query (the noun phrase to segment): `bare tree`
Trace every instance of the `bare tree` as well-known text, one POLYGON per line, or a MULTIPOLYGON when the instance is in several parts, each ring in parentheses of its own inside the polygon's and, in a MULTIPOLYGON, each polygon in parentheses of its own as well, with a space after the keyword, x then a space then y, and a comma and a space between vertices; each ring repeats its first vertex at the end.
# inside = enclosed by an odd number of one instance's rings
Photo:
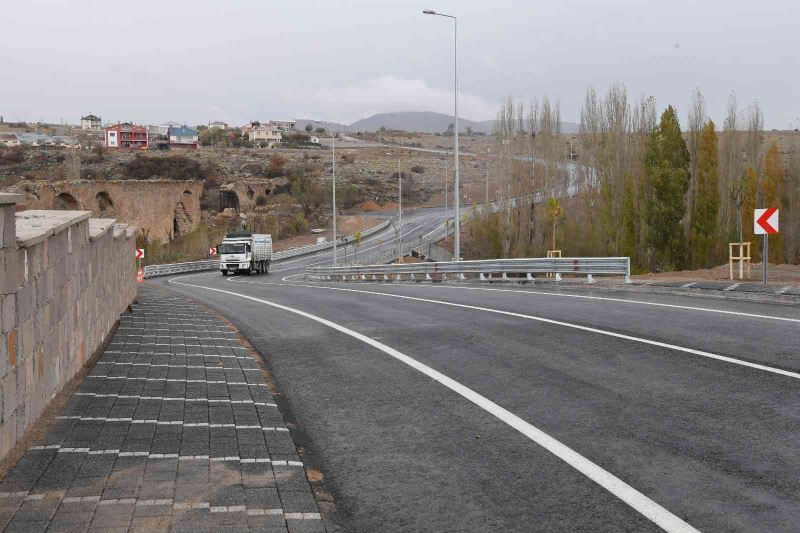
POLYGON ((703 96, 699 89, 695 89, 692 93, 688 115, 688 146, 690 157, 691 170, 690 183, 687 195, 687 215, 685 221, 687 229, 691 223, 692 209, 697 191, 697 159, 700 136, 700 133, 706 120, 705 101, 703 96))

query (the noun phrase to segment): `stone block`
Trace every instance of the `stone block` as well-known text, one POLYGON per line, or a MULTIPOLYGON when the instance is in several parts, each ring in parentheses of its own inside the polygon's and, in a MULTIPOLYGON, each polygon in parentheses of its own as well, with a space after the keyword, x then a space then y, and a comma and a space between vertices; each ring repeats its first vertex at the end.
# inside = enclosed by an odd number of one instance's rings
POLYGON ((23 284, 25 273, 24 250, 10 249, 5 249, 3 254, 5 266, 4 274, 0 279, 0 293, 5 294, 9 294, 15 292, 23 284))
POLYGON ((11 369, 0 382, 2 384, 3 402, 3 420, 4 422, 10 419, 12 413, 16 410, 17 404, 17 383, 16 369, 11 369))
POLYGON ((0 238, 2 238, 2 248, 12 248, 16 247, 16 228, 15 205, 4 204, 0 206, 0 218, 2 218, 2 233, 0 233, 0 238))
POLYGON ((4 296, 0 296, 0 325, 0 332, 6 333, 16 327, 16 294, 9 294, 4 296))
POLYGON ((18 341, 17 337, 18 337, 17 329, 15 328, 8 332, 6 339, 7 353, 7 357, 8 363, 10 367, 14 367, 17 361, 18 341))

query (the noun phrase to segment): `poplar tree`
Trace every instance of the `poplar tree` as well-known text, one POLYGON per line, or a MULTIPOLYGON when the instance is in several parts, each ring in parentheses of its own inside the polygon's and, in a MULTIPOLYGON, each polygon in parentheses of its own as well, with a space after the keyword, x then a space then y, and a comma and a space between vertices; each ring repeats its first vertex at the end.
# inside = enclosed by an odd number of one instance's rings
POLYGON ((647 208, 647 221, 654 254, 652 267, 657 270, 681 269, 685 266, 687 251, 685 234, 681 222, 686 213, 684 198, 688 188, 690 179, 689 168, 690 161, 688 149, 683 138, 675 109, 670 105, 662 114, 659 124, 650 137, 646 150, 645 161, 645 172, 652 189, 647 208))
POLYGON ((718 140, 713 121, 709 120, 703 127, 699 137, 697 154, 695 183, 697 187, 692 212, 690 239, 692 264, 696 268, 703 268, 712 266, 715 256, 719 204, 718 177, 719 153, 718 140))
MULTIPOLYGON (((767 208, 773 207, 777 208, 781 208, 782 190, 783 182, 785 175, 785 169, 781 154, 776 143, 773 143, 765 156, 764 165, 764 174, 761 186, 761 195, 763 203, 762 207, 767 208)), ((769 261, 776 264, 784 262, 784 246, 783 233, 779 232, 778 234, 769 236, 769 261)))

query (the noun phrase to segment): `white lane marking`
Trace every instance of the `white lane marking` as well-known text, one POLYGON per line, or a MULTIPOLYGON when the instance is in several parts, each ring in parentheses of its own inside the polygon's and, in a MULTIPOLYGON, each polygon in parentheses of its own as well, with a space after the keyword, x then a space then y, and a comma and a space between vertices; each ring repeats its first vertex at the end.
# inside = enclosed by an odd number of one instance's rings
MULTIPOLYGON (((753 318, 765 319, 800 323, 800 319, 743 312, 723 310, 690 306, 633 300, 619 298, 557 293, 541 291, 506 289, 475 287, 469 287, 457 285, 425 285, 426 289, 431 288, 465 290, 473 290, 499 292, 540 295, 556 297, 580 299, 617 302, 624 303, 705 312, 753 318)), ((392 283, 391 286, 401 286, 414 287, 419 285, 415 285, 404 283, 392 283)))
POLYGON ((476 392, 428 366, 378 341, 333 322, 309 313, 262 299, 230 291, 186 283, 177 282, 180 278, 172 278, 170 283, 212 291, 250 300, 295 314, 314 321, 357 339, 381 351, 424 374, 483 409, 550 452, 623 501, 650 520, 668 532, 696 532, 696 529, 620 479, 541 430, 476 392))
POLYGON ((551 324, 636 342, 678 351, 760 370, 800 380, 800 373, 794 372, 704 351, 614 332, 610 331, 537 316, 477 306, 416 297, 407 296, 381 292, 314 285, 308 285, 295 283, 287 284, 264 282, 249 282, 244 281, 236 283, 246 283, 288 286, 361 293, 423 302, 492 313, 551 324))

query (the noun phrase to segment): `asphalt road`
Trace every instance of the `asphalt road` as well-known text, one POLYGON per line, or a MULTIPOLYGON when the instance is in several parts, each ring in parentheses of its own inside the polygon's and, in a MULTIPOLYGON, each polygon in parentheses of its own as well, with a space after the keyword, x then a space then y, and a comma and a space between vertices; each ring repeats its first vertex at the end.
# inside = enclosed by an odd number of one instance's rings
POLYGON ((332 521, 346 531, 653 531, 662 528, 673 531, 796 531, 800 522, 800 311, 795 307, 641 294, 466 285, 310 283, 288 271, 261 276, 225 278, 209 273, 150 281, 191 296, 219 310, 236 324, 262 354, 308 440, 308 450, 325 475, 325 487, 337 499, 332 521))
MULTIPOLYGON (((362 240, 357 251, 357 259, 362 263, 372 257, 389 250, 397 249, 398 243, 396 228, 401 228, 403 246, 418 243, 420 238, 444 224, 446 218, 453 218, 452 208, 447 216, 443 208, 426 208, 424 209, 404 210, 403 220, 402 224, 392 225, 385 229, 367 237, 362 240)), ((329 249, 321 252, 273 262, 270 267, 270 273, 285 276, 292 273, 303 273, 308 266, 331 266, 333 259, 333 250, 329 249)), ((356 253, 352 244, 346 248, 342 245, 337 246, 337 260, 341 265, 344 260, 352 262, 356 253)), ((390 217, 396 213, 376 213, 375 216, 390 217)))

